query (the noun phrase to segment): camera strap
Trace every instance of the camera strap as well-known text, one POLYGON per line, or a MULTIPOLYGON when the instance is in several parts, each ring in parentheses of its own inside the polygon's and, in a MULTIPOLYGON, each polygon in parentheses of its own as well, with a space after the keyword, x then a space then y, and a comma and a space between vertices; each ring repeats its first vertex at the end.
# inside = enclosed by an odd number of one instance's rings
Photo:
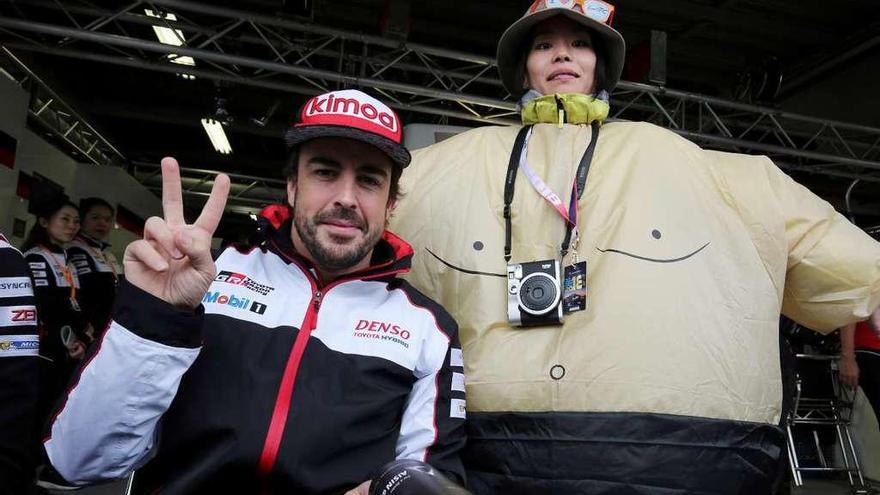
POLYGON ((521 129, 516 138, 508 166, 505 183, 504 198, 505 240, 504 254, 506 263, 511 260, 511 241, 512 235, 511 206, 514 194, 517 171, 521 169, 537 192, 556 210, 566 223, 566 234, 561 246, 561 252, 564 256, 568 251, 572 235, 577 229, 577 201, 583 194, 588 173, 597 141, 599 129, 599 123, 594 121, 591 125, 591 140, 580 161, 572 188, 571 200, 567 210, 560 198, 534 171, 527 163, 527 146, 533 127, 528 125, 521 129))

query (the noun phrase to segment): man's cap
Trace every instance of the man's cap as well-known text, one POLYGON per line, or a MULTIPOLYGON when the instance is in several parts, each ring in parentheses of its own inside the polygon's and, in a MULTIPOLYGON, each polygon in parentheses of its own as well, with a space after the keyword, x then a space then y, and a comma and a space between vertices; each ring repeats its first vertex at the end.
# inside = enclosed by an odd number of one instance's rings
POLYGON ((397 165, 405 167, 410 163, 411 155, 402 144, 402 126, 398 115, 384 103, 358 90, 339 90, 312 97, 302 108, 298 119, 288 130, 285 135, 286 144, 291 147, 312 139, 324 137, 339 137, 353 139, 372 145, 382 151, 397 165))
POLYGON ((497 51, 497 64, 505 88, 514 96, 519 96, 524 92, 523 83, 525 75, 525 58, 527 54, 525 45, 532 30, 539 23, 554 16, 561 15, 587 28, 593 35, 600 38, 604 51, 596 56, 604 57, 605 67, 605 79, 608 83, 608 90, 613 89, 619 81, 625 58, 625 41, 621 34, 611 27, 615 11, 615 6, 601 0, 535 0, 523 16, 508 27, 499 40, 497 51))

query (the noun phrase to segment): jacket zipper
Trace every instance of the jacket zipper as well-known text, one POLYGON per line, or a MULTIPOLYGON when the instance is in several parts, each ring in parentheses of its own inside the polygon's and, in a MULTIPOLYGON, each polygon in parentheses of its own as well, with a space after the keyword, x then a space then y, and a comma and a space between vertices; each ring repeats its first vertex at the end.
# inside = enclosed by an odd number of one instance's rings
POLYGON ((287 361, 277 395, 263 449, 259 460, 258 471, 264 482, 264 493, 269 493, 268 477, 276 462, 286 424, 290 411, 296 376, 311 333, 315 328, 322 299, 331 288, 342 283, 354 280, 365 280, 393 275, 405 270, 396 270, 364 277, 355 277, 337 280, 323 287, 323 291, 318 287, 317 282, 304 267, 295 262, 311 284, 312 294, 312 300, 309 306, 287 361))

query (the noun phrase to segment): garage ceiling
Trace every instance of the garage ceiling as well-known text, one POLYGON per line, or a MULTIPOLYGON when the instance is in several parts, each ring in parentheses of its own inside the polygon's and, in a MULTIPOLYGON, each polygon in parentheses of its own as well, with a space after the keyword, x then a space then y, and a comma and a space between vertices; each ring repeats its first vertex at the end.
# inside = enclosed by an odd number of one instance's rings
MULTIPOLYGON (((275 196, 285 152, 279 136, 306 97, 323 89, 362 84, 381 98, 394 100, 405 121, 468 125, 511 119, 509 97, 499 86, 492 61, 497 37, 527 8, 529 1, 348 0, 328 1, 247 0, 200 3, 181 0, 142 1, 0 0, 0 43, 18 62, 0 52, 0 64, 26 85, 38 77, 120 152, 110 158, 148 182, 156 179, 151 168, 164 155, 175 155, 189 169, 194 193, 210 186, 199 169, 236 173, 242 207, 275 196), (156 50, 157 40, 145 10, 176 14, 176 21, 158 21, 181 32, 196 61, 194 68, 172 63, 167 54, 156 50), (198 120, 217 113, 219 100, 234 153, 226 156, 215 153, 198 120)), ((655 121, 707 146, 768 154, 792 175, 838 206, 854 177, 863 179, 851 194, 861 224, 880 224, 880 130, 880 99, 872 92, 880 65, 880 7, 875 0, 803 1, 761 0, 619 0, 615 22, 630 47, 625 84, 612 96, 617 118, 655 121), (652 29, 667 33, 667 80, 664 88, 643 85, 652 29), (791 118, 779 111, 806 113, 819 120, 791 118), (826 125, 824 118, 865 126, 826 125)))

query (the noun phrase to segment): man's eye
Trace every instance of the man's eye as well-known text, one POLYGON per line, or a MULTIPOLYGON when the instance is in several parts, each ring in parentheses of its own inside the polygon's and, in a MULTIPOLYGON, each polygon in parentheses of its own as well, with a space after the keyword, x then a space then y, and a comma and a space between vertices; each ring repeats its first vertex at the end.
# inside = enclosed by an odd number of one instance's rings
POLYGON ((550 48, 551 44, 548 42, 536 42, 533 48, 533 50, 546 50, 550 48))
POLYGON ((324 178, 329 178, 334 176, 335 174, 333 170, 327 169, 316 169, 313 173, 318 176, 324 178))
POLYGON ((581 40, 577 40, 572 43, 572 46, 577 47, 591 47, 591 43, 590 40, 582 39, 581 40))
POLYGON ((381 186, 382 183, 380 179, 373 177, 369 176, 365 176, 361 178, 361 182, 367 186, 370 187, 377 187, 381 186))

